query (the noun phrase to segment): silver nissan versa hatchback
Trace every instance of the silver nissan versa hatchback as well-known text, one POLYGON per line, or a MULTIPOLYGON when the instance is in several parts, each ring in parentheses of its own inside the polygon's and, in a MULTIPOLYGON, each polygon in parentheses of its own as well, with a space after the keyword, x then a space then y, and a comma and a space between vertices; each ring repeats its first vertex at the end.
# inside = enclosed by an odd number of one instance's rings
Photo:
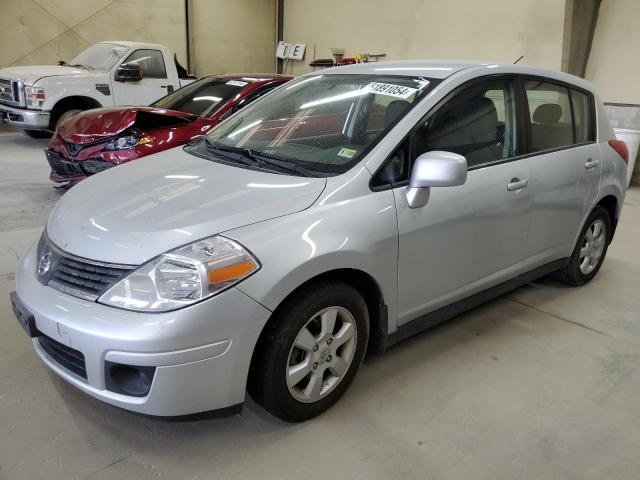
POLYGON ((19 264, 12 306, 42 360, 61 377, 92 396, 119 407, 149 415, 178 416, 211 410, 238 411, 248 393, 271 413, 290 422, 314 417, 337 401, 351 383, 367 351, 378 352, 407 337, 552 271, 571 285, 583 285, 597 274, 618 223, 625 193, 627 150, 615 137, 596 93, 587 81, 563 73, 511 65, 408 61, 347 66, 307 74, 265 95, 186 147, 169 150, 96 175, 69 190, 54 208, 42 236, 19 264))

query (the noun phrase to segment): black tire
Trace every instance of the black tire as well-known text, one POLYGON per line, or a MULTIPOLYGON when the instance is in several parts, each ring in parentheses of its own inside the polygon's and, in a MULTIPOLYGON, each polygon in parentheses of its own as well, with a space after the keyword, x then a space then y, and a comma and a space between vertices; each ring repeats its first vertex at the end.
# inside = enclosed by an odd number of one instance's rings
MULTIPOLYGON (((301 422, 315 417, 336 403, 348 388, 364 358, 369 335, 369 316, 365 301, 356 289, 344 282, 322 282, 305 288, 293 295, 278 311, 265 328, 252 359, 248 385, 249 392, 253 399, 275 416, 287 422, 301 422), (315 401, 304 402, 294 397, 287 384, 287 373, 290 363, 290 355, 294 354, 294 342, 303 329, 309 327, 309 319, 318 318, 316 314, 330 307, 338 307, 347 311, 351 314, 349 321, 353 320, 355 324, 355 340, 350 344, 353 352, 349 366, 334 386, 315 401)), ((314 371, 309 372, 308 382, 312 382, 310 376, 322 371, 325 376, 332 376, 331 366, 323 365, 324 357, 315 371, 317 362, 312 364, 314 371)), ((314 348, 316 353, 301 352, 305 355, 317 355, 325 352, 314 348)), ((322 342, 321 348, 328 349, 326 342, 322 342)), ((339 347, 335 353, 336 359, 340 356, 339 347)), ((323 389, 328 384, 323 380, 321 384, 323 389)), ((320 332, 314 341, 323 336, 320 332)), ((328 355, 328 363, 333 358, 328 355)), ((337 320, 336 328, 340 327, 337 320)))
POLYGON ((83 111, 84 110, 78 109, 71 109, 61 113, 56 120, 56 122, 54 126, 54 131, 65 121, 75 115, 83 111))
POLYGON ((607 210, 600 206, 596 206, 587 219, 579 237, 571 257, 566 267, 558 273, 558 278, 564 282, 572 286, 581 286, 593 279, 599 270, 606 255, 609 243, 611 239, 611 219, 607 210), (584 246, 587 233, 594 223, 599 220, 602 222, 606 230, 603 248, 602 252, 597 262, 588 273, 583 272, 580 267, 581 260, 580 255, 581 248, 584 246))
POLYGON ((24 133, 31 138, 38 139, 50 138, 53 134, 49 131, 45 130, 24 130, 24 133))

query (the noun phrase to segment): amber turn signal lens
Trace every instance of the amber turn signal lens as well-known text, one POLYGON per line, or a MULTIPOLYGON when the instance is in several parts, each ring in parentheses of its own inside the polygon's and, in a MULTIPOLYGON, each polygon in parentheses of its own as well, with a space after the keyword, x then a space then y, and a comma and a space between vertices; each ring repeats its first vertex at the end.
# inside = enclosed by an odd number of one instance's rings
POLYGON ((240 263, 227 266, 208 272, 208 280, 210 284, 214 284, 228 281, 238 279, 251 272, 255 268, 255 264, 251 261, 245 261, 240 263))

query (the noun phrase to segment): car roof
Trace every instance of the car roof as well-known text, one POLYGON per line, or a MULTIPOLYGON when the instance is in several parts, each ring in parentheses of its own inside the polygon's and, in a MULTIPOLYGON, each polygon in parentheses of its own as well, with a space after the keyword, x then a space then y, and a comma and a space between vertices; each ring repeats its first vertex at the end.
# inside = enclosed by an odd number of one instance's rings
POLYGON ((159 50, 168 48, 166 46, 159 44, 139 42, 128 41, 114 40, 107 41, 102 41, 97 43, 114 44, 131 48, 159 49, 159 50))
POLYGON ((488 74, 499 73, 513 73, 544 77, 561 81, 575 85, 588 90, 593 90, 593 86, 587 81, 579 77, 555 70, 528 66, 491 62, 466 61, 462 60, 403 60, 397 61, 370 62, 334 67, 311 73, 334 74, 381 74, 411 76, 420 76, 437 79, 444 79, 463 70, 474 70, 488 74))
POLYGON ((275 81, 288 81, 294 78, 292 76, 268 73, 263 74, 259 73, 231 73, 229 74, 220 74, 203 77, 209 79, 217 79, 240 80, 249 83, 263 83, 275 81))
POLYGON ((381 74, 411 76, 423 76, 433 78, 443 79, 456 72, 474 65, 482 65, 482 62, 451 61, 431 60, 401 60, 399 61, 389 61, 361 63, 330 68, 321 71, 322 74, 326 73, 331 74, 345 73, 372 74, 381 74))

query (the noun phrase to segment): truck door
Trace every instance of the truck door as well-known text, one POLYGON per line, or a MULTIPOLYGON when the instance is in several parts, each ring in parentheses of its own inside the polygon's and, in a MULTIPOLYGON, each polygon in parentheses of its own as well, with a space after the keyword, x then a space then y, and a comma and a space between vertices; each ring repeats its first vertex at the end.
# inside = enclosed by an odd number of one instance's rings
POLYGON ((153 49, 137 49, 128 56, 121 65, 135 64, 140 67, 142 74, 142 79, 138 81, 121 82, 117 81, 113 81, 114 99, 116 105, 148 105, 158 99, 168 94, 168 78, 166 65, 161 51, 153 49))

